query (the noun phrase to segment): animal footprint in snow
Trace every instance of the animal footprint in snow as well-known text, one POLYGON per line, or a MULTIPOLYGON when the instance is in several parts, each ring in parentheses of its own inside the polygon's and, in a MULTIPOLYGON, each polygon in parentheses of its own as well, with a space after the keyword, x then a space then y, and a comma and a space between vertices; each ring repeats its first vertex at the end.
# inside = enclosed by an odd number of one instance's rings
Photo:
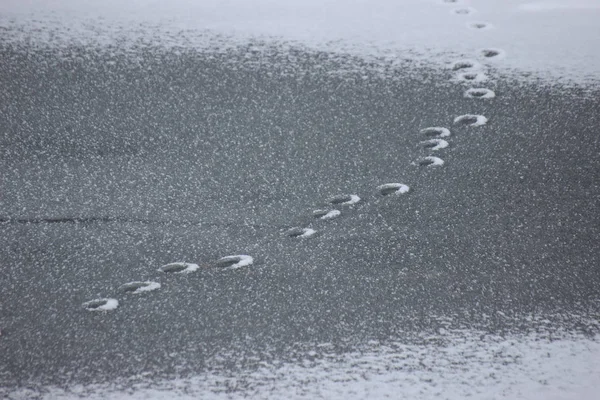
POLYGON ((488 60, 495 60, 504 58, 506 54, 504 50, 492 48, 488 48, 480 50, 480 56, 488 60))
POLYGON ((336 218, 340 216, 341 212, 338 210, 317 210, 313 211, 313 217, 317 219, 324 220, 328 220, 336 218))
POLYGON ((306 238, 311 236, 315 234, 317 232, 313 229, 309 228, 300 228, 296 227, 287 231, 286 234, 288 237, 297 238, 306 238))
POLYGON ((484 116, 482 115, 466 114, 457 117, 454 119, 454 123, 457 124, 472 126, 480 126, 485 125, 488 121, 488 119, 484 116))
POLYGON ((460 7, 462 8, 457 8, 452 10, 452 13, 458 15, 470 15, 475 13, 476 11, 474 8, 470 7, 460 7))
POLYGON ((384 184, 377 187, 377 189, 382 196, 386 196, 391 194, 400 195, 406 193, 410 190, 409 186, 399 183, 387 183, 389 184, 384 184))
POLYGON ((479 62, 472 60, 459 60, 452 63, 451 64, 451 69, 454 71, 472 71, 477 70, 481 68, 481 64, 479 62))
POLYGON ((471 29, 478 30, 488 30, 493 28, 493 25, 489 23, 485 22, 469 22, 468 24, 467 22, 467 27, 471 29))
POLYGON ((450 132, 449 129, 442 127, 427 127, 429 128, 422 129, 419 133, 423 134, 428 137, 435 137, 439 138, 446 137, 450 136, 450 132))
POLYGON ((196 264, 181 262, 176 262, 161 266, 158 271, 166 273, 171 273, 184 274, 191 273, 198 270, 199 266, 196 264))
POLYGON ((445 140, 437 138, 434 139, 430 139, 425 141, 423 141, 420 143, 423 148, 430 150, 435 151, 448 147, 449 143, 445 140))
POLYGON ((484 73, 478 72, 462 72, 457 74, 456 79, 458 81, 466 82, 481 83, 487 81, 488 77, 484 73))
POLYGON ((440 158, 432 156, 427 156, 429 157, 425 157, 420 160, 419 159, 418 165, 423 166, 428 166, 426 167, 433 166, 442 166, 445 162, 440 158))
POLYGON ((464 93, 464 97, 469 98, 489 99, 495 97, 495 92, 489 89, 483 88, 470 88, 464 93))
POLYGON ((225 270, 231 270, 241 268, 247 266, 252 265, 254 261, 253 257, 246 255, 234 255, 230 256, 227 256, 220 259, 215 263, 215 267, 222 268, 225 270))
POLYGON ((359 196, 355 195, 341 195, 337 196, 334 196, 327 200, 328 203, 335 205, 352 205, 357 203, 361 200, 359 196))
POLYGON ((157 282, 149 281, 135 281, 131 282, 121 285, 119 288, 120 291, 127 293, 135 294, 139 294, 156 290, 160 288, 161 284, 157 282))
POLYGON ((89 311, 106 311, 113 310, 117 308, 119 303, 118 300, 111 298, 99 298, 101 299, 96 299, 83 303, 83 308, 89 311))

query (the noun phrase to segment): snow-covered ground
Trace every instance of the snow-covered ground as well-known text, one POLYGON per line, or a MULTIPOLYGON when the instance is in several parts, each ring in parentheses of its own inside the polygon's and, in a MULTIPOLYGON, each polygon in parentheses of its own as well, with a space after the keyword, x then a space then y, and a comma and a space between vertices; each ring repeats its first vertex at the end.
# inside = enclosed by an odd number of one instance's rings
POLYGON ((153 0, 118 1, 36 0, 6 0, 0 3, 0 27, 22 26, 18 39, 29 37, 43 41, 79 43, 111 43, 118 39, 122 44, 128 40, 143 39, 148 43, 166 45, 203 47, 215 45, 215 34, 219 35, 219 46, 244 43, 249 39, 276 40, 307 46, 314 49, 350 52, 355 54, 417 60, 430 65, 445 65, 461 57, 476 58, 485 47, 499 49, 503 56, 483 60, 504 72, 511 71, 520 76, 531 74, 548 78, 579 82, 598 79, 600 74, 600 0, 453 0, 359 0, 351 1, 329 0, 286 1, 264 0, 207 0, 203 1, 179 0, 165 2, 153 0))

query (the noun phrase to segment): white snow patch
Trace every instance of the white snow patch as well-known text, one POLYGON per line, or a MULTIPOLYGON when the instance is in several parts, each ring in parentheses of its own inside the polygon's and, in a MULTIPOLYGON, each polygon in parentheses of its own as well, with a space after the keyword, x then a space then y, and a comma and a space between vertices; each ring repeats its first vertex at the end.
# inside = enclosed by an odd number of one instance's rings
MULTIPOLYGON (((432 336, 427 344, 409 344, 401 342, 371 342, 354 352, 337 353, 326 347, 313 346, 294 362, 262 362, 258 368, 228 374, 216 371, 208 371, 193 377, 170 379, 132 379, 133 383, 121 382, 72 386, 68 388, 46 387, 40 399, 73 400, 83 398, 94 400, 109 398, 115 400, 188 400, 201 398, 210 400, 233 399, 326 399, 331 400, 360 399, 465 400, 597 400, 600 389, 600 339, 573 335, 558 338, 531 334, 490 335, 480 331, 463 331, 446 329, 445 334, 432 336)), ((19 400, 33 398, 35 393, 30 389, 22 389, 11 392, 9 398, 19 400)))
POLYGON ((143 281, 145 282, 138 281, 134 281, 121 285, 119 289, 123 291, 127 291, 128 293, 135 294, 139 294, 156 290, 160 288, 161 284, 157 282, 151 281, 143 281), (135 289, 136 290, 127 290, 130 289, 135 289))
POLYGON ((340 216, 341 212, 338 210, 328 210, 330 211, 324 210, 315 210, 312 214, 318 217, 316 218, 323 220, 327 220, 335 218, 340 216))
POLYGON ((598 32, 600 5, 597 0, 490 0, 478 3, 478 12, 491 20, 499 28, 490 30, 484 35, 475 35, 468 29, 456 29, 457 18, 448 15, 449 10, 441 4, 468 7, 471 1, 444 2, 416 0, 382 0, 341 2, 337 0, 294 0, 284 1, 262 0, 205 0, 201 1, 179 0, 160 2, 153 0, 122 1, 118 0, 90 1, 70 0, 2 0, 0 4, 0 24, 3 40, 30 44, 57 43, 85 46, 144 42, 159 46, 173 46, 212 49, 215 42, 209 38, 222 38, 217 47, 224 49, 246 44, 252 39, 274 40, 280 43, 295 43, 315 50, 343 52, 366 57, 383 56, 396 61, 407 57, 428 65, 443 66, 447 54, 464 55, 493 43, 510 53, 511 57, 497 67, 507 73, 516 72, 515 76, 527 79, 520 71, 528 72, 552 79, 581 82, 598 81, 600 74, 600 36, 598 32))
POLYGON ((199 270, 199 265, 191 263, 179 262, 175 262, 164 265, 157 270, 163 272, 172 273, 185 274, 193 272, 199 270))
POLYGON ((445 140, 436 138, 424 141, 421 142, 421 145, 426 146, 428 150, 436 151, 444 148, 448 147, 449 143, 445 140), (430 146, 433 145, 432 147, 427 147, 430 146))
POLYGON ((381 192, 386 191, 393 189, 395 190, 394 194, 397 195, 403 194, 409 192, 410 189, 408 185, 403 184, 399 183, 386 183, 388 184, 384 184, 377 187, 377 190, 381 192))
POLYGON ((600 10, 600 2, 596 0, 566 0, 558 1, 554 1, 541 1, 522 4, 518 5, 519 10, 534 12, 543 11, 565 11, 588 10, 600 10))
POLYGON ((419 161, 419 165, 426 166, 441 166, 445 163, 444 162, 441 158, 433 156, 428 156, 423 158, 419 161))
POLYGON ((494 98, 495 96, 495 92, 489 89, 483 88, 470 88, 464 93, 464 97, 469 98, 487 99, 494 98))
POLYGON ((228 256, 220 258, 217 262, 217 266, 220 264, 228 264, 231 262, 235 261, 235 263, 228 266, 223 270, 231 270, 241 268, 247 266, 252 265, 254 261, 253 257, 246 255, 231 255, 233 256, 228 256))
POLYGON ((449 129, 442 127, 429 127, 421 130, 420 133, 429 136, 435 136, 440 138, 444 137, 448 137, 451 134, 449 129))
POLYGON ((106 311, 113 310, 117 308, 119 304, 118 300, 111 298, 99 298, 83 303, 82 307, 89 311, 106 311))
POLYGON ((488 118, 482 115, 469 114, 465 114, 457 117, 454 119, 454 123, 457 124, 462 123, 467 124, 470 126, 480 126, 484 125, 488 122, 488 118), (470 123, 469 124, 470 121, 474 121, 470 123))

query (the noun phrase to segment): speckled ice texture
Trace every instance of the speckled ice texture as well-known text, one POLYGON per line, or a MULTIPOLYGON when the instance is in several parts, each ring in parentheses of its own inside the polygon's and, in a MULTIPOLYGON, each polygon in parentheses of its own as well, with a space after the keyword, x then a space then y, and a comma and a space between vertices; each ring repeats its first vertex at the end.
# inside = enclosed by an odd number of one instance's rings
POLYGON ((599 6, 597 1, 360 1, 145 1, 0 1, 0 395, 17 399, 225 399, 354 399, 391 398, 464 400, 595 400, 600 390, 600 176, 599 6), (222 273, 215 268, 197 268, 194 274, 160 273, 157 267, 182 259, 209 266, 226 254, 253 254, 254 265, 222 273), (439 169, 413 165, 430 154, 421 142, 431 139, 422 129, 450 126, 449 146, 433 152, 447 163, 439 169), (160 282, 161 289, 143 296, 129 296, 118 288, 131 281, 160 282), (109 312, 87 312, 81 304, 97 298, 115 298, 120 305, 109 312), (385 182, 409 182, 411 190, 401 196, 382 196, 377 187, 385 182), (487 87, 497 95, 489 101, 464 98, 469 87, 487 87), (486 115, 487 123, 474 127, 453 123, 457 115, 486 115), (319 232, 306 240, 292 240, 281 233, 300 226, 319 232), (361 201, 351 205, 329 204, 328 198, 352 192, 361 201), (340 217, 324 221, 313 217, 313 209, 342 209, 340 217), (494 29, 468 29, 468 23, 487 21, 494 29), (452 69, 459 60, 472 60, 474 68, 452 69), (472 82, 456 80, 471 69, 477 74, 472 82), (499 50, 498 57, 484 57, 483 49, 499 50), (452 11, 460 7, 473 11, 463 15, 452 11))

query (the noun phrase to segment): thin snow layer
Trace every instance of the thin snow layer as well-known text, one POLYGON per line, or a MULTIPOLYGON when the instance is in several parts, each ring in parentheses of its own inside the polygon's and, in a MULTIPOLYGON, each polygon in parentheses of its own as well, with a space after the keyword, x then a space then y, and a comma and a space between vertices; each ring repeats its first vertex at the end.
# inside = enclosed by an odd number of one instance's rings
POLYGON ((119 303, 118 300, 111 298, 102 298, 100 299, 96 299, 83 303, 82 307, 89 311, 106 311, 113 310, 117 308, 119 303))
MULTIPOLYGON (((120 400, 155 399, 275 399, 381 399, 386 398, 420 400, 442 399, 451 400, 597 400, 600 387, 600 340, 572 334, 559 337, 531 334, 496 336, 480 331, 441 329, 438 335, 423 338, 423 344, 408 344, 400 342, 370 342, 358 351, 347 353, 335 353, 326 342, 303 350, 294 362, 261 362, 257 368, 233 373, 211 372, 188 378, 153 380, 136 379, 129 382, 62 388, 45 388, 43 399, 109 399, 120 400)), ((23 389, 11 393, 13 400, 31 398, 31 390, 23 389)))
POLYGON ((247 266, 252 265, 254 261, 253 257, 246 255, 233 255, 231 256, 227 256, 222 258, 217 261, 217 264, 235 262, 223 269, 230 270, 241 268, 247 266))
POLYGON ((453 122, 456 124, 466 123, 470 126, 481 126, 486 124, 488 120, 485 116, 481 115, 467 114, 456 117, 453 122), (471 121, 474 121, 471 123, 467 123, 471 121))
POLYGON ((380 0, 347 2, 339 0, 292 0, 288 1, 256 0, 203 1, 175 0, 159 2, 153 0, 88 2, 77 0, 5 0, 0 3, 0 26, 3 30, 2 40, 33 44, 56 43, 81 45, 142 43, 156 45, 202 48, 213 46, 216 39, 221 49, 247 43, 251 39, 272 40, 306 46, 316 50, 349 52, 355 55, 383 57, 392 62, 410 59, 432 65, 442 66, 458 58, 476 57, 478 49, 494 46, 504 49, 509 56, 495 67, 504 72, 515 71, 523 80, 529 71, 535 76, 581 83, 600 80, 600 37, 598 25, 600 18, 600 2, 596 0, 502 0, 445 2, 430 0, 380 0), (476 22, 470 16, 452 13, 452 8, 466 8, 477 11, 476 15, 487 23, 482 29, 468 29, 476 22))

